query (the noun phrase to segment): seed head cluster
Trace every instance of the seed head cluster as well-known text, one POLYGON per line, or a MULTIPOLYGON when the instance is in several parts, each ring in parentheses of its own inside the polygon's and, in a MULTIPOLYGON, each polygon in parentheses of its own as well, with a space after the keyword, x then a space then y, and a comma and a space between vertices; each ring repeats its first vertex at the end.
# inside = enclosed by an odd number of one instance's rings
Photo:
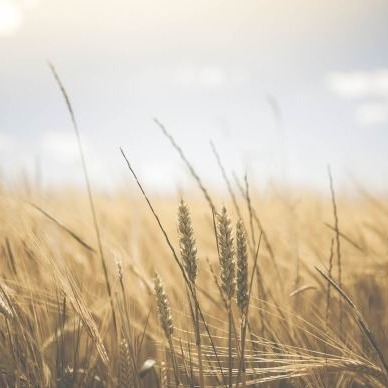
POLYGON ((237 267, 237 304, 241 312, 245 312, 248 304, 248 261, 247 244, 247 240, 246 231, 242 220, 241 219, 237 222, 236 231, 236 239, 237 267))
POLYGON ((173 322, 169 303, 164 287, 164 285, 159 275, 155 272, 154 281, 154 287, 157 305, 157 308, 160 322, 166 337, 170 338, 173 332, 173 322))
POLYGON ((119 387, 134 387, 134 379, 131 362, 130 355, 130 350, 127 341, 123 337, 120 344, 120 374, 119 387))
POLYGON ((225 207, 223 207, 221 214, 218 215, 218 239, 220 259, 221 275, 220 273, 221 281, 221 287, 228 300, 232 298, 235 292, 236 284, 235 254, 233 244, 231 221, 228 215, 225 207))
POLYGON ((197 276, 197 250, 195 245, 195 241, 192 226, 191 219, 189 210, 185 202, 181 201, 179 206, 178 213, 178 228, 179 234, 180 252, 182 261, 187 275, 189 279, 194 284, 197 276))

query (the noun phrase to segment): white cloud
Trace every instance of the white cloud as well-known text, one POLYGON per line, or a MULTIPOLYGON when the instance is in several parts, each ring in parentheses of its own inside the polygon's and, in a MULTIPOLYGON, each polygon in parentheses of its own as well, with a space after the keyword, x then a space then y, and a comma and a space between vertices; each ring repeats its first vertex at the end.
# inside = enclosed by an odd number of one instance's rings
POLYGON ((181 167, 175 163, 171 161, 161 161, 157 163, 150 162, 145 164, 141 168, 140 173, 143 181, 147 185, 155 189, 160 190, 166 189, 171 183, 178 184, 181 168, 181 167), (166 177, 170 177, 167 180, 166 177))
POLYGON ((11 35, 16 32, 20 25, 22 20, 21 13, 13 2, 9 0, 0 0, 0 36, 7 36, 11 35))
POLYGON ((357 107, 355 116, 358 123, 362 125, 368 125, 379 124, 383 123, 388 122, 388 103, 374 102, 372 103, 366 103, 361 105, 357 107))
POLYGON ((42 137, 41 141, 41 145, 44 153, 54 160, 61 162, 67 163, 76 161, 79 157, 79 153, 76 138, 73 132, 69 131, 51 131, 45 133, 42 137))
POLYGON ((177 71, 176 81, 179 85, 187 87, 198 87, 206 89, 218 89, 230 85, 240 85, 248 81, 248 75, 242 71, 234 72, 227 71, 219 66, 205 66, 201 67, 191 66, 187 66, 177 71))
POLYGON ((355 98, 376 97, 388 97, 388 69, 379 69, 381 70, 367 71, 334 72, 328 75, 326 81, 328 88, 341 97, 351 99, 355 98))
POLYGON ((388 122, 388 69, 378 69, 380 70, 368 71, 334 72, 329 74, 326 79, 326 83, 329 89, 341 97, 346 99, 363 100, 356 103, 354 117, 357 123, 364 126, 380 124, 388 122))
POLYGON ((198 80, 201 85, 207 88, 215 88, 220 87, 224 85, 228 82, 226 73, 223 69, 216 67, 207 67, 205 68, 200 70, 198 74, 198 80))

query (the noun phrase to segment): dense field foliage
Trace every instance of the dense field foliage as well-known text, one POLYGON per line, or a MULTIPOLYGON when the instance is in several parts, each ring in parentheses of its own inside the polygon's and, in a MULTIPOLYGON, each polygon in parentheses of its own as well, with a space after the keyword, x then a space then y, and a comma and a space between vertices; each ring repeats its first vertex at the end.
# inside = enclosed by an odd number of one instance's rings
POLYGON ((96 195, 94 201, 101 245, 97 239, 87 196, 76 190, 49 192, 2 189, 0 200, 0 242, 1 246, 0 281, 0 369, 2 386, 132 386, 136 387, 195 386, 245 386, 257 384, 273 387, 321 386, 326 387, 387 386, 387 372, 384 359, 388 357, 387 260, 388 201, 361 191, 352 197, 337 193, 335 221, 332 198, 305 191, 295 192, 271 189, 261 193, 251 187, 248 198, 245 184, 239 184, 233 201, 229 196, 208 196, 214 208, 198 194, 182 194, 185 203, 177 196, 148 196, 158 220, 136 188, 113 195, 96 195))

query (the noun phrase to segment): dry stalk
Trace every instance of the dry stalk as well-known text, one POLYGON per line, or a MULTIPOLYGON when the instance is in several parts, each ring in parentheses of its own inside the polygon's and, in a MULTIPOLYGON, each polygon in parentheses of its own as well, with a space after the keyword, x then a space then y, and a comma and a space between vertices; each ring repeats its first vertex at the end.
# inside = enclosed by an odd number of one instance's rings
MULTIPOLYGON (((156 212, 150 200, 144 190, 137 176, 124 152, 122 148, 120 148, 121 153, 129 169, 150 209, 160 229, 171 252, 175 261, 179 268, 186 285, 190 292, 197 308, 200 316, 205 328, 214 353, 219 370, 224 382, 226 381, 223 371, 216 347, 215 346, 213 339, 201 308, 197 300, 194 296, 194 291, 188 278, 184 268, 178 257, 165 229, 162 224, 159 217, 156 212)), ((214 210, 212 207, 212 211, 214 210)))
POLYGON ((93 223, 96 235, 100 257, 104 275, 107 290, 111 305, 113 322, 116 334, 117 336, 117 323, 112 294, 105 257, 103 251, 101 238, 94 201, 92 190, 89 178, 83 146, 81 139, 80 133, 73 109, 69 97, 63 84, 54 66, 49 62, 48 64, 65 100, 67 108, 69 112, 75 133, 76 137, 84 175, 84 179, 86 184, 89 202, 93 220, 93 223))
MULTIPOLYGON (((338 215, 333 180, 331 172, 330 166, 328 166, 328 173, 330 185, 330 189, 332 202, 334 219, 335 223, 335 232, 336 244, 337 256, 338 278, 338 284, 341 289, 342 287, 342 273, 341 250, 340 239, 339 224, 338 215)), ((340 336, 343 340, 343 319, 342 304, 342 300, 340 297, 339 302, 339 324, 340 336)))
POLYGON ((383 367, 385 371, 385 381, 388 386, 388 365, 384 357, 383 353, 379 347, 377 342, 366 321, 356 306, 345 292, 333 279, 329 278, 326 274, 316 267, 315 267, 318 272, 327 280, 331 283, 334 288, 347 303, 351 308, 354 317, 362 332, 368 340, 371 346, 375 351, 379 358, 380 362, 383 367))
POLYGON ((221 213, 218 216, 218 236, 220 267, 221 288, 225 296, 227 302, 228 322, 228 363, 229 375, 228 384, 230 388, 232 387, 232 311, 231 304, 232 298, 235 294, 236 282, 235 254, 234 250, 232 232, 231 221, 224 206, 221 213))
POLYGON ((119 382, 119 387, 122 388, 131 387, 135 387, 135 381, 131 358, 130 351, 128 344, 125 338, 123 337, 120 344, 120 359, 119 382))
POLYGON ((197 265, 197 253, 190 214, 189 210, 186 204, 181 200, 178 211, 178 225, 180 249, 181 257, 188 277, 191 283, 193 291, 194 305, 193 323, 196 341, 198 359, 199 373, 200 387, 203 388, 205 385, 204 381, 201 342, 200 330, 199 313, 197 307, 198 303, 196 291, 196 282, 198 266, 197 265))
POLYGON ((248 262, 247 239, 244 225, 241 219, 237 222, 236 231, 236 242, 237 264, 237 306, 239 307, 241 315, 241 348, 240 363, 242 378, 242 386, 246 387, 246 381, 245 352, 245 343, 244 322, 248 305, 248 262))
POLYGON ((238 217, 242 219, 242 216, 240 208, 237 201, 236 196, 234 192, 230 181, 227 175, 221 159, 213 142, 210 142, 211 147, 214 155, 216 159, 218 165, 221 171, 221 173, 226 184, 229 193, 231 198, 238 217))
POLYGON ((159 319, 162 328, 166 338, 168 341, 171 353, 176 385, 180 385, 179 373, 177 361, 175 352, 173 344, 173 339, 172 337, 174 329, 170 306, 167 295, 164 288, 164 285, 159 275, 155 272, 154 279, 154 287, 156 300, 159 319))

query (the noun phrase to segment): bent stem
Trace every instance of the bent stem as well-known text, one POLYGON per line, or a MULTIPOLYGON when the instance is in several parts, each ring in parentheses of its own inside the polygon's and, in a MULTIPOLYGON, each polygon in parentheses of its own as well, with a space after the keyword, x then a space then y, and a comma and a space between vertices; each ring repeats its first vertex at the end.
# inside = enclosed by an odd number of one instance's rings
MULTIPOLYGON (((195 303, 195 330, 196 342, 198 358, 199 376, 200 383, 200 387, 203 388, 205 387, 204 380, 203 368, 202 351, 201 345, 200 326, 200 321, 199 316, 198 305, 199 304, 195 303)), ((195 284, 193 284, 193 293, 195 300, 197 297, 195 284)))
POLYGON ((182 385, 180 383, 178 366, 175 351, 174 349, 172 336, 171 334, 168 338, 169 345, 171 353, 173 368, 174 372, 175 382, 176 386, 182 385))
POLYGON ((232 314, 231 305, 231 301, 229 298, 228 305, 228 366, 229 384, 228 382, 229 388, 232 388, 232 337, 232 314))
POLYGON ((246 388, 246 374, 245 355, 245 350, 246 330, 246 326, 247 328, 246 322, 247 318, 246 314, 244 314, 241 321, 241 354, 240 359, 241 377, 242 387, 246 388))

